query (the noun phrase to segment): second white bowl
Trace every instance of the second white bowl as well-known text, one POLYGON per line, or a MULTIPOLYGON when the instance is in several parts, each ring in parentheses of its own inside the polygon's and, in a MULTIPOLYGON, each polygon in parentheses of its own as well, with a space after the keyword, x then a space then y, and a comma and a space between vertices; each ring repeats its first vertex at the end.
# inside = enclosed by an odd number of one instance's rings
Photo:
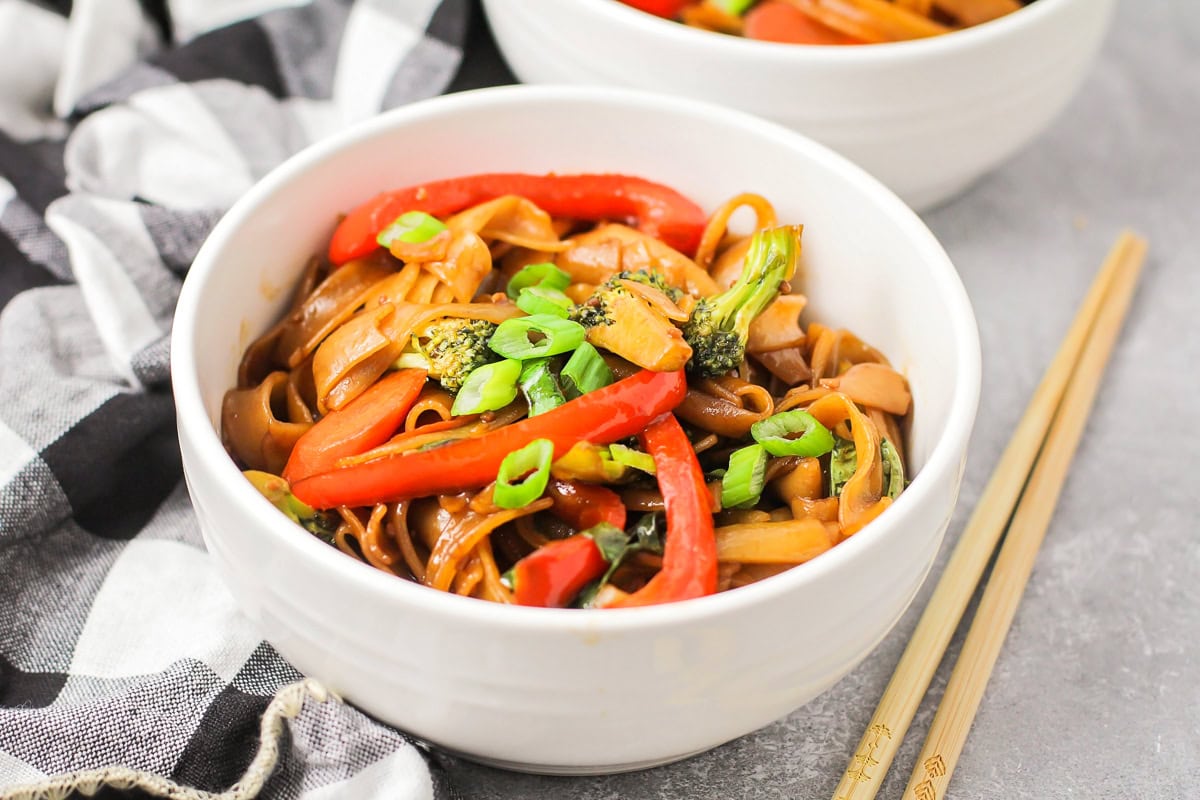
POLYGON ((1040 0, 1006 17, 966 30, 919 41, 857 46, 812 46, 761 42, 697 30, 641 12, 612 0, 483 0, 492 30, 507 62, 523 82, 627 86, 717 102, 775 120, 836 149, 874 174, 919 211, 955 195, 1031 140, 1062 110, 1082 81, 1105 33, 1116 0, 1040 0))

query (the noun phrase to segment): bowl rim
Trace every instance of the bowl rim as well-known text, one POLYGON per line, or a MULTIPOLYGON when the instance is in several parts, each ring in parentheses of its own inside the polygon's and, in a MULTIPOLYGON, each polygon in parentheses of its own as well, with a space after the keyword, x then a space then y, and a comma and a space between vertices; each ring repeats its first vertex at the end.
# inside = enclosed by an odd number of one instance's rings
POLYGON ((981 354, 977 324, 968 295, 946 252, 915 212, 874 177, 830 149, 780 125, 714 104, 639 90, 605 87, 505 86, 444 95, 397 108, 320 140, 285 160, 237 200, 215 226, 197 254, 183 284, 174 317, 171 345, 171 374, 179 433, 194 449, 199 467, 219 483, 233 506, 278 547, 290 550, 306 561, 322 561, 321 570, 358 585, 364 593, 384 603, 394 603, 442 617, 464 619, 481 626, 499 626, 518 631, 617 633, 682 624, 720 616, 785 595, 855 560, 883 537, 900 535, 906 519, 912 517, 938 481, 958 481, 975 417, 981 385, 981 354), (297 528, 251 486, 225 451, 217 427, 211 423, 201 397, 195 353, 203 327, 197 313, 207 281, 220 262, 218 257, 240 225, 302 173, 362 142, 424 120, 454 115, 462 110, 498 109, 563 102, 620 105, 647 112, 698 117, 739 126, 754 136, 780 141, 803 157, 820 161, 878 205, 913 244, 934 274, 955 335, 957 377, 945 426, 920 473, 886 512, 860 532, 805 565, 733 591, 667 604, 629 609, 587 610, 508 607, 438 591, 404 581, 350 557, 311 536, 296 536, 297 528))
MULTIPOLYGON (((781 43, 748 39, 694 28, 629 6, 619 0, 555 0, 559 2, 575 2, 619 25, 642 28, 649 35, 656 35, 686 47, 711 48, 722 55, 765 59, 777 63, 825 63, 828 58, 851 63, 936 58, 975 48, 983 44, 1019 34, 1024 28, 1038 24, 1038 20, 1056 13, 1060 7, 1076 2, 1093 2, 1100 6, 1103 0, 1038 0, 1002 17, 942 35, 910 40, 853 46, 781 43)), ((488 5, 495 0, 484 0, 488 5)))

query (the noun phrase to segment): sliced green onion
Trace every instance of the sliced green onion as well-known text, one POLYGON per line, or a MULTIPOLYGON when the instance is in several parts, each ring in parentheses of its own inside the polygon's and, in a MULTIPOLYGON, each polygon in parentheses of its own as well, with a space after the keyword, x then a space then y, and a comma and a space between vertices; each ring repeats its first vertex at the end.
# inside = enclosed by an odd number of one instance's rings
POLYGON ((571 276, 550 262, 527 265, 518 271, 510 280, 506 290, 510 299, 516 300, 519 296, 521 289, 536 286, 540 286, 561 291, 571 284, 571 276))
POLYGON ((434 217, 424 212, 418 211, 410 211, 401 215, 394 221, 383 229, 377 236, 377 243, 383 247, 390 248, 394 242, 414 243, 420 243, 428 241, 446 229, 446 225, 434 217))
POLYGON ((652 455, 615 443, 609 446, 610 453, 613 461, 634 468, 651 475, 656 474, 655 464, 652 455))
POLYGON ((503 360, 478 367, 468 375, 456 396, 451 411, 452 415, 458 416, 499 409, 509 404, 516 398, 518 389, 517 385, 521 372, 521 361, 503 360))
POLYGON ((547 486, 550 475, 550 466, 553 458, 554 444, 548 439, 537 439, 524 447, 510 453, 502 461, 497 475, 493 498, 496 506, 512 509, 527 506, 541 496, 547 486))
POLYGON ((722 478, 721 501, 722 508, 744 508, 754 506, 760 499, 764 486, 767 461, 767 450, 761 445, 750 445, 734 451, 730 456, 729 467, 722 478))
POLYGON ((844 486, 853 475, 857 468, 857 452, 853 440, 838 437, 830 455, 829 469, 830 475, 830 495, 836 497, 840 496, 844 486))
POLYGON ((519 381, 520 388, 529 405, 528 416, 533 417, 551 410, 564 403, 565 399, 550 368, 549 359, 536 359, 524 362, 519 381))
POLYGON ((564 389, 569 396, 576 397, 606 386, 613 382, 613 373, 594 346, 585 342, 577 347, 561 371, 564 389))
POLYGON ((905 489, 905 482, 904 467, 898 451, 886 437, 881 443, 881 455, 883 478, 887 496, 894 499, 905 489))
POLYGON ((516 300, 516 306, 530 315, 545 314, 564 318, 568 317, 572 302, 568 296, 558 289, 549 288, 543 285, 522 288, 516 300))
POLYGON ((511 359, 526 360, 561 354, 575 349, 584 342, 586 332, 583 326, 573 321, 546 314, 538 314, 525 317, 519 317, 506 320, 499 325, 489 342, 491 349, 503 357, 511 359), (537 342, 531 341, 530 333, 541 337, 537 342))
POLYGON ((801 410, 793 410, 776 414, 751 426, 751 433, 756 442, 763 446, 770 455, 812 457, 821 456, 833 449, 834 437, 830 431, 810 414, 801 410))
POLYGON ((742 17, 758 0, 710 0, 714 5, 732 16, 742 17))

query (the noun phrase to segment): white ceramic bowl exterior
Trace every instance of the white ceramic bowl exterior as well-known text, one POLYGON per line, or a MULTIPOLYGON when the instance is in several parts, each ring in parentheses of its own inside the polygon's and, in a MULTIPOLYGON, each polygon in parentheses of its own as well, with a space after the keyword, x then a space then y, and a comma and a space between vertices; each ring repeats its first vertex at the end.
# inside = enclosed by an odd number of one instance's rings
POLYGON ((611 0, 484 0, 492 30, 511 69, 523 82, 630 86, 716 102, 773 119, 836 149, 879 178, 919 211, 953 196, 1030 141, 1061 111, 1082 81, 1107 28, 1115 0, 1041 0, 1005 18, 953 34, 921 41, 865 46, 803 46, 758 42, 697 30, 644 13, 611 0))
POLYGON ((623 91, 517 87, 447 97, 400 109, 309 149, 272 173, 235 205, 204 245, 186 281, 175 320, 172 366, 185 471, 207 545, 242 608, 286 658, 371 713, 432 742, 481 760, 520 769, 570 773, 627 769, 672 760, 743 735, 797 708, 835 682, 871 651, 908 605, 932 562, 955 502, 979 388, 979 345, 970 304, 947 256, 916 216, 877 182, 838 156, 782 128, 717 107, 623 91), (620 171, 666 182, 710 208, 744 189, 761 192, 776 204, 782 220, 804 222, 804 288, 819 319, 848 326, 886 352, 909 377, 916 405, 910 457, 920 470, 908 491, 876 522, 832 551, 785 575, 719 596, 647 609, 589 612, 504 607, 429 590, 372 570, 303 533, 254 492, 222 449, 218 435, 220 405, 245 345, 279 317, 306 258, 324 247, 336 215, 382 190, 436 178, 499 170, 543 172, 620 171))

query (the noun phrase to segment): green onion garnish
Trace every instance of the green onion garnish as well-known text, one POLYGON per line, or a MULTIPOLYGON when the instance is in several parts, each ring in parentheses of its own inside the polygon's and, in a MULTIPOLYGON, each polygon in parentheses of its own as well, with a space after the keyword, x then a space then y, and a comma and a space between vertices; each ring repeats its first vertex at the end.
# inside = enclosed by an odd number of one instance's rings
POLYGON ((542 495, 548 483, 554 447, 550 439, 537 439, 524 447, 510 453, 502 460, 496 479, 493 498, 496 505, 503 508, 521 508, 528 505, 542 495))
POLYGON ((767 457, 767 452, 763 445, 748 445, 735 451, 730 456, 728 468, 722 478, 721 501, 722 508, 741 508, 754 506, 760 499, 764 486, 767 457))
POLYGON ((569 297, 559 290, 549 288, 543 285, 522 288, 516 300, 516 306, 530 315, 545 314, 564 318, 568 317, 572 303, 569 297))
POLYGON ((769 454, 776 456, 790 456, 813 457, 820 456, 831 451, 835 443, 833 434, 809 413, 801 410, 792 410, 776 414, 751 426, 751 433, 756 442, 763 446, 769 454))
POLYGON ((594 346, 585 342, 577 347, 561 371, 564 391, 571 397, 582 395, 611 384, 614 377, 611 370, 594 346))
POLYGON ((377 242, 381 247, 390 248, 394 242, 414 243, 423 243, 433 238, 446 229, 446 225, 434 217, 424 212, 418 211, 411 211, 403 214, 381 231, 377 236, 377 242))
POLYGON ((499 409, 511 403, 517 397, 517 385, 521 372, 521 361, 503 360, 478 367, 467 375, 462 386, 456 396, 451 411, 452 415, 458 416, 499 409))
POLYGON ((565 399, 549 366, 549 359, 536 359, 524 362, 519 381, 520 388, 529 405, 528 417, 533 417, 551 410, 564 403, 565 399))
POLYGON ((583 326, 573 321, 546 314, 508 319, 501 323, 489 341, 491 349, 505 358, 523 360, 546 357, 561 354, 575 349, 584 342, 586 332, 583 326), (541 337, 536 342, 531 339, 531 334, 541 337))
POLYGON ((521 289, 536 286, 540 286, 561 291, 571 284, 571 276, 550 262, 527 265, 521 269, 510 279, 506 289, 509 299, 516 300, 519 296, 521 289))
POLYGON ((639 450, 627 447, 618 443, 614 443, 608 447, 613 461, 634 468, 651 475, 656 474, 655 464, 652 456, 639 450))
POLYGON ((758 0, 710 0, 718 8, 733 16, 742 17, 758 0))

